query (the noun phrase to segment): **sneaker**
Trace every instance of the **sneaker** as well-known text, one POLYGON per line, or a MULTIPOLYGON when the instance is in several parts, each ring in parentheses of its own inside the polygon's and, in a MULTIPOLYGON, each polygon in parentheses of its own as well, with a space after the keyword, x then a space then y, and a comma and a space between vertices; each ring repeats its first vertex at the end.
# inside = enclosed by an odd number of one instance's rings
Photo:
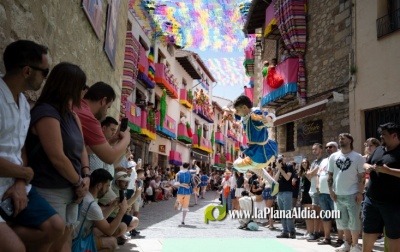
POLYGON ((296 232, 291 232, 289 238, 294 239, 296 239, 296 232))
POLYGON ((312 233, 311 233, 307 239, 307 241, 316 241, 318 238, 316 234, 312 233))
POLYGON ((289 238, 289 234, 287 233, 281 233, 281 234, 276 236, 276 238, 289 238))
POLYGON ((344 245, 344 241, 341 239, 337 239, 336 243, 332 245, 336 246, 334 247, 340 247, 343 243, 344 245))
POLYGON ((247 224, 243 224, 239 226, 238 229, 243 229, 247 228, 247 224))
POLYGON ((325 238, 319 242, 318 241, 318 245, 330 245, 331 243, 331 239, 329 238, 325 238))
POLYGON ((335 252, 349 252, 350 250, 350 245, 345 241, 339 248, 335 249, 335 252))
POLYGON ((305 240, 306 239, 309 237, 309 233, 306 232, 303 236, 298 237, 297 239, 301 240, 305 240))
POLYGON ((140 231, 138 231, 135 229, 134 229, 130 231, 130 235, 133 236, 139 235, 140 233, 140 231))
POLYGON ((362 252, 362 250, 358 244, 356 245, 352 245, 350 249, 350 252, 362 252))

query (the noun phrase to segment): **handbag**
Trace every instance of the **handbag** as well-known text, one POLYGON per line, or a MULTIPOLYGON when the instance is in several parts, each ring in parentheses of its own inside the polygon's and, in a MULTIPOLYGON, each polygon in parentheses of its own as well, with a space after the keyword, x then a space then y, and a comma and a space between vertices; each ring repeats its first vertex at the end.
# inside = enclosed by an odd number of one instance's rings
POLYGON ((90 231, 88 235, 84 237, 82 237, 82 232, 84 224, 86 220, 87 214, 88 213, 91 206, 94 201, 92 201, 89 205, 87 211, 87 212, 84 218, 78 234, 77 238, 74 239, 72 243, 72 247, 71 251, 74 252, 97 252, 97 250, 93 232, 93 225, 90 229, 90 231))

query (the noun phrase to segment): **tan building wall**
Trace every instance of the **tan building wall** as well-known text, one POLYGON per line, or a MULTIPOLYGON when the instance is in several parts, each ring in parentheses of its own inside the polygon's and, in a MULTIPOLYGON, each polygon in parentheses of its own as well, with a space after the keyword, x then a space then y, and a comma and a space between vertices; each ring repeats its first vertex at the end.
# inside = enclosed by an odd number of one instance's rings
MULTIPOLYGON (((319 1, 308 1, 307 6, 307 46, 305 56, 307 84, 307 103, 311 102, 316 99, 333 91, 339 92, 344 94, 344 102, 329 102, 326 108, 323 112, 298 120, 294 121, 294 144, 295 150, 288 152, 286 148, 286 125, 278 126, 276 130, 276 139, 278 143, 278 149, 279 153, 284 153, 288 161, 292 161, 294 156, 306 156, 312 160, 313 158, 311 151, 312 145, 300 147, 297 146, 297 126, 303 123, 316 120, 322 120, 323 131, 322 134, 322 145, 330 141, 338 141, 338 134, 345 132, 349 132, 349 98, 348 94, 349 76, 349 67, 351 64, 351 45, 352 37, 351 0, 345 0, 336 1, 326 0, 321 0, 319 1)), ((287 105, 276 109, 277 116, 281 115, 300 108, 297 99, 287 105)))
POLYGON ((353 84, 354 88, 350 90, 350 125, 351 131, 355 138, 355 148, 361 149, 365 140, 365 130, 364 113, 366 110, 388 106, 400 103, 400 90, 399 86, 400 76, 399 66, 400 60, 400 51, 398 50, 400 41, 400 32, 394 32, 377 40, 376 20, 386 14, 386 6, 381 6, 385 1, 368 1, 354 0, 355 8, 355 34, 354 43, 356 56, 355 63, 357 70, 353 84))
MULTIPOLYGON (((74 0, 70 1, 60 0, 47 1, 47 0, 28 1, 20 0, 2 0, 0 4, 0 50, 2 54, 6 46, 13 41, 20 39, 28 39, 45 45, 49 47, 51 62, 51 67, 55 66, 58 62, 67 61, 79 65, 85 72, 87 76, 89 85, 99 81, 103 81, 112 85, 118 97, 110 110, 110 114, 116 118, 120 117, 119 116, 121 86, 123 65, 123 61, 125 46, 125 39, 128 10, 128 0, 120 0, 120 6, 118 20, 118 34, 116 46, 116 52, 115 69, 112 67, 104 50, 104 46, 107 11, 107 1, 103 0, 102 30, 100 38, 97 38, 93 29, 81 6, 81 0, 74 0)), ((37 94, 33 94, 28 97, 33 103, 37 98, 37 94)), ((4 72, 4 66, 0 58, 0 72, 4 72)))

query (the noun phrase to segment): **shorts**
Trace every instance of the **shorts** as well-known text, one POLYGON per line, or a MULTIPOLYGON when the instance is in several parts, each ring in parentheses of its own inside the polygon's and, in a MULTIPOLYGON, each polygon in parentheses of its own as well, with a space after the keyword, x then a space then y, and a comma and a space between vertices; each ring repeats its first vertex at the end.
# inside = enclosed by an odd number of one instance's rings
POLYGON ((189 195, 179 194, 177 196, 177 200, 180 204, 182 207, 182 211, 189 211, 190 193, 189 195))
POLYGON ((340 218, 336 219, 337 229, 341 230, 360 231, 361 226, 360 215, 361 209, 361 205, 356 203, 356 193, 351 195, 337 195, 337 199, 335 203, 334 203, 336 211, 337 209, 340 213, 340 218))
POLYGON ((200 185, 201 187, 205 187, 209 184, 206 182, 201 182, 200 185))
POLYGON ((276 196, 271 196, 271 188, 264 188, 264 190, 262 192, 262 199, 265 200, 276 200, 276 196))
POLYGON ((319 196, 318 193, 314 192, 316 193, 309 193, 310 196, 312 200, 312 205, 315 206, 320 206, 319 200, 319 196))
POLYGON ((236 199, 236 189, 231 189, 230 191, 231 199, 236 199))
POLYGON ((400 239, 400 216, 398 212, 400 206, 397 204, 378 202, 372 199, 367 196, 365 196, 362 212, 363 228, 363 232, 368 233, 382 233, 384 226, 386 236, 391 239, 400 239))
POLYGON ((235 193, 235 197, 237 198, 242 197, 241 193, 244 191, 244 188, 236 188, 235 193))
MULTIPOLYGON (((131 221, 132 223, 133 217, 133 216, 125 214, 124 213, 123 219, 122 217, 121 223, 125 223, 129 228, 131 221)), ((116 218, 112 217, 108 217, 107 220, 108 223, 110 223, 116 218)))
POLYGON ((307 192, 302 192, 302 196, 301 203, 302 205, 311 204, 312 204, 312 199, 309 193, 307 192))
MULTIPOLYGON (((321 209, 325 211, 332 211, 336 208, 334 208, 334 203, 330 196, 330 194, 320 193, 319 196, 319 201, 321 209)), ((330 221, 331 219, 332 218, 328 218, 324 217, 323 219, 322 217, 322 221, 330 221)))
POLYGON ((67 225, 71 224, 75 226, 79 223, 78 221, 79 205, 76 203, 74 201, 75 194, 73 188, 37 188, 38 193, 55 209, 67 225))
POLYGON ((28 195, 28 202, 27 207, 16 216, 16 218, 13 218, 9 221, 25 227, 35 228, 39 228, 41 224, 51 217, 57 214, 56 210, 41 196, 38 193, 35 187, 32 187, 28 195))

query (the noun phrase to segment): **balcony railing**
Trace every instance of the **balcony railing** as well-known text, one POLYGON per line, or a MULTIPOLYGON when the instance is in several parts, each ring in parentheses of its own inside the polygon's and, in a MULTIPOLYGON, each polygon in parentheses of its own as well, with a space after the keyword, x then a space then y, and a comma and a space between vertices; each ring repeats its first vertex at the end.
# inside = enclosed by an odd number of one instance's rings
POLYGON ((127 101, 126 104, 126 117, 127 117, 129 122, 128 124, 132 131, 136 133, 140 133, 141 131, 141 122, 142 118, 141 114, 141 108, 140 108, 133 103, 129 101, 127 101))
POLYGON ((298 58, 288 58, 279 64, 275 67, 276 73, 282 77, 284 81, 283 80, 283 85, 278 88, 273 88, 265 83, 263 85, 263 97, 261 103, 262 107, 266 106, 271 107, 278 107, 296 98, 297 88, 298 75, 298 71, 299 63, 298 58))
POLYGON ((181 153, 180 153, 176 151, 171 150, 169 154, 169 164, 175 165, 177 166, 181 166, 182 164, 182 160, 181 153))
POLYGON ((199 105, 195 104, 194 107, 193 112, 195 113, 205 120, 210 123, 213 123, 214 121, 214 114, 208 106, 209 105, 203 104, 205 105, 199 105))
POLYGON ((216 132, 215 135, 215 142, 221 144, 221 145, 225 145, 225 136, 221 133, 223 132, 216 132))
POLYGON ((145 87, 150 89, 154 89, 155 85, 155 83, 148 77, 149 69, 149 61, 145 50, 142 46, 140 49, 139 68, 139 70, 137 78, 145 87))
POLYGON ((180 104, 184 105, 186 107, 190 110, 194 109, 193 108, 193 104, 192 106, 193 101, 193 97, 189 97, 189 91, 185 89, 180 89, 180 104))
POLYGON ((212 153, 211 141, 201 136, 200 143, 199 142, 198 136, 197 134, 193 134, 192 139, 193 143, 192 148, 195 148, 200 149, 209 153, 212 153))
POLYGON ((240 149, 240 147, 241 143, 239 142, 235 142, 235 148, 233 148, 237 151, 241 150, 240 149))
POLYGON ((393 32, 400 29, 400 8, 396 10, 376 20, 377 28, 377 38, 380 38, 393 32))
POLYGON ((245 59, 243 63, 244 67, 245 67, 245 71, 247 76, 254 76, 254 54, 255 50, 254 46, 250 47, 249 47, 244 50, 245 55, 245 59))
POLYGON ((191 144, 192 142, 192 138, 190 138, 188 134, 186 125, 182 123, 179 123, 178 126, 178 134, 177 138, 178 140, 187 144, 191 144))
POLYGON ((155 125, 151 125, 151 119, 149 119, 148 112, 143 110, 139 107, 130 101, 126 101, 126 117, 128 118, 129 122, 128 124, 133 132, 138 133, 147 137, 147 138, 151 140, 155 140, 156 138, 155 130, 155 125))
POLYGON ((176 99, 178 98, 178 90, 176 81, 173 75, 169 71, 165 64, 160 63, 156 63, 155 66, 155 81, 158 86, 162 89, 166 89, 167 93, 171 98, 176 99))
POLYGON ((274 8, 274 4, 272 2, 266 9, 264 31, 264 35, 265 39, 272 40, 277 40, 281 38, 281 35, 276 23, 275 12, 274 8))
POLYGON ((176 134, 177 126, 176 121, 167 115, 166 115, 163 123, 163 127, 160 126, 160 112, 157 112, 156 115, 156 126, 157 132, 162 134, 166 136, 174 139, 176 138, 176 134))
POLYGON ((214 165, 220 167, 224 167, 225 165, 226 158, 225 158, 224 154, 220 155, 222 154, 217 153, 214 158, 214 165))
POLYGON ((236 134, 235 134, 230 130, 228 130, 227 135, 227 137, 232 139, 233 140, 237 142, 238 140, 236 134))

